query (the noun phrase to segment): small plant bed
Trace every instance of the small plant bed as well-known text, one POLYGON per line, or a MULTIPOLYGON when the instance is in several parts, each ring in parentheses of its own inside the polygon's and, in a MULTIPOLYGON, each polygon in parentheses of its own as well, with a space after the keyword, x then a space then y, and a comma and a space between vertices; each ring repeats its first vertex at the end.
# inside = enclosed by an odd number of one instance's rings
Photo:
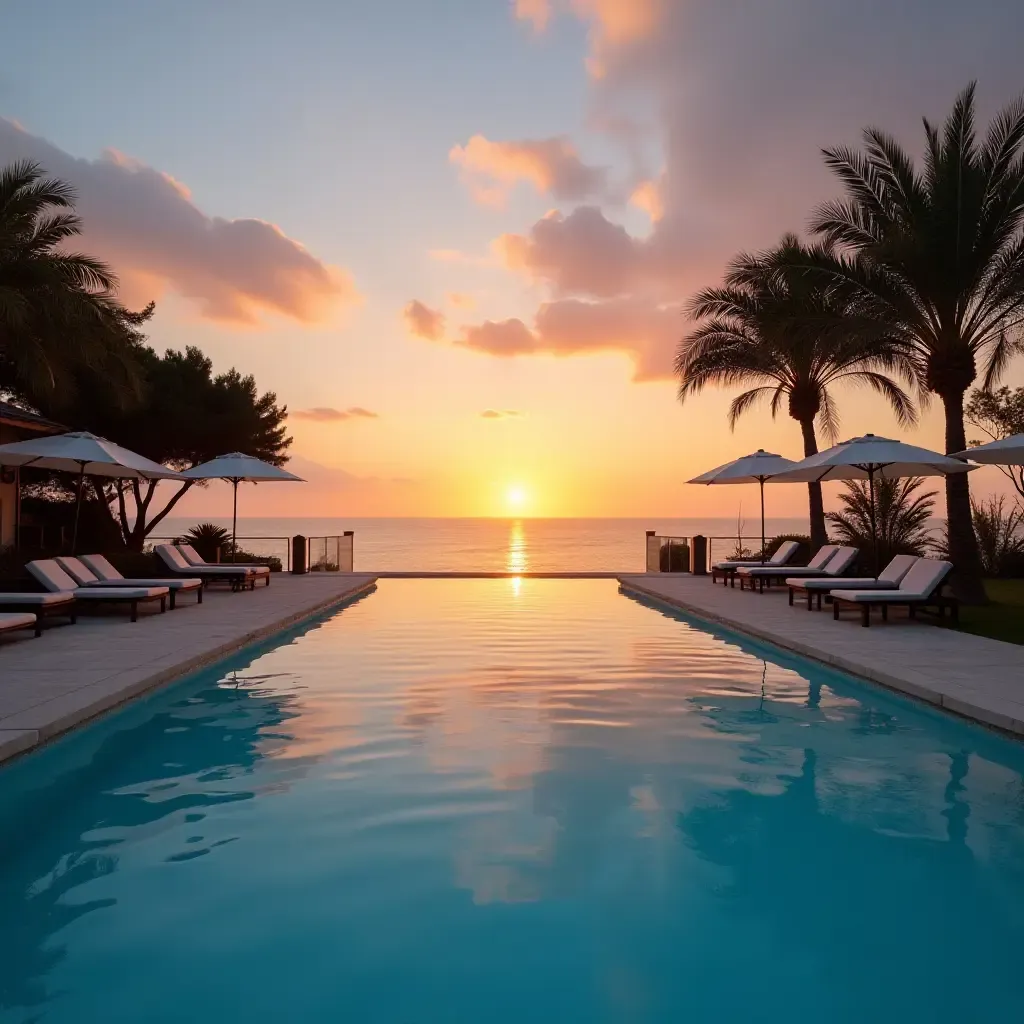
POLYGON ((985 581, 986 591, 991 603, 984 606, 961 606, 959 628, 962 631, 1024 646, 1024 579, 997 579, 985 581))

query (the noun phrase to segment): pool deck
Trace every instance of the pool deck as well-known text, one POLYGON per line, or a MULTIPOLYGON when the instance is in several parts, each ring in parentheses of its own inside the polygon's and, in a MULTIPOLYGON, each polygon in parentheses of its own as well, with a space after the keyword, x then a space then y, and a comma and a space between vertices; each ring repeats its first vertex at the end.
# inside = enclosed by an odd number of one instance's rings
POLYGON ((1024 647, 897 617, 906 613, 892 612, 888 624, 874 620, 869 630, 861 627, 859 617, 848 615, 834 622, 830 606, 809 613, 801 604, 790 608, 786 589, 780 587, 762 595, 712 584, 709 577, 646 575, 619 576, 624 592, 640 595, 703 620, 719 624, 941 707, 956 714, 1024 737, 1024 647))
POLYGON ((16 756, 132 698, 274 634, 314 614, 325 611, 373 588, 376 580, 370 575, 317 573, 298 576, 274 574, 271 586, 235 594, 223 588, 207 590, 201 606, 191 596, 181 595, 176 611, 161 614, 140 608, 138 623, 131 623, 126 615, 81 615, 76 625, 59 624, 46 628, 39 639, 26 632, 11 634, 0 642, 0 761, 16 756))

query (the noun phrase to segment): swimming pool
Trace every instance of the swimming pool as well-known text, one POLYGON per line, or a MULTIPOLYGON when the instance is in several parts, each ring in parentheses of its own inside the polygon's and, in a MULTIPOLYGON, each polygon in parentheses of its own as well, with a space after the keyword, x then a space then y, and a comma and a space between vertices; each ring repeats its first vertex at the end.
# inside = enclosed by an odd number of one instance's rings
POLYGON ((731 634, 715 632, 622 595, 610 580, 385 580, 372 596, 149 698, 0 771, 0 1022, 323 1022, 984 1021, 1019 1016, 1019 953, 1024 946, 1024 753, 1019 744, 731 634))

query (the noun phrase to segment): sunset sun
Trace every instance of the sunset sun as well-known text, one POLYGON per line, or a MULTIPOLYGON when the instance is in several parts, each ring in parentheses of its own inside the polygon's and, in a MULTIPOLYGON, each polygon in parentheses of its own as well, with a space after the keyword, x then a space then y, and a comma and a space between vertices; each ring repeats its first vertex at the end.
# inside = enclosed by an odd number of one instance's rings
POLYGON ((516 511, 522 510, 526 503, 528 496, 526 491, 521 485, 511 485, 506 492, 506 501, 509 507, 516 511))

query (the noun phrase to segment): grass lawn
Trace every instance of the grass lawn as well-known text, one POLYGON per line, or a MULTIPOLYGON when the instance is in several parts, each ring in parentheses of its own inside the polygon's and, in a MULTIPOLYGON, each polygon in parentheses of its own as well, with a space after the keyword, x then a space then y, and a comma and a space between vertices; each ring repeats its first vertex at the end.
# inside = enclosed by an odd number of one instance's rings
POLYGON ((960 607, 960 630, 1012 643, 1024 645, 1024 580, 1020 579, 986 580, 985 587, 992 604, 982 607, 960 607))

